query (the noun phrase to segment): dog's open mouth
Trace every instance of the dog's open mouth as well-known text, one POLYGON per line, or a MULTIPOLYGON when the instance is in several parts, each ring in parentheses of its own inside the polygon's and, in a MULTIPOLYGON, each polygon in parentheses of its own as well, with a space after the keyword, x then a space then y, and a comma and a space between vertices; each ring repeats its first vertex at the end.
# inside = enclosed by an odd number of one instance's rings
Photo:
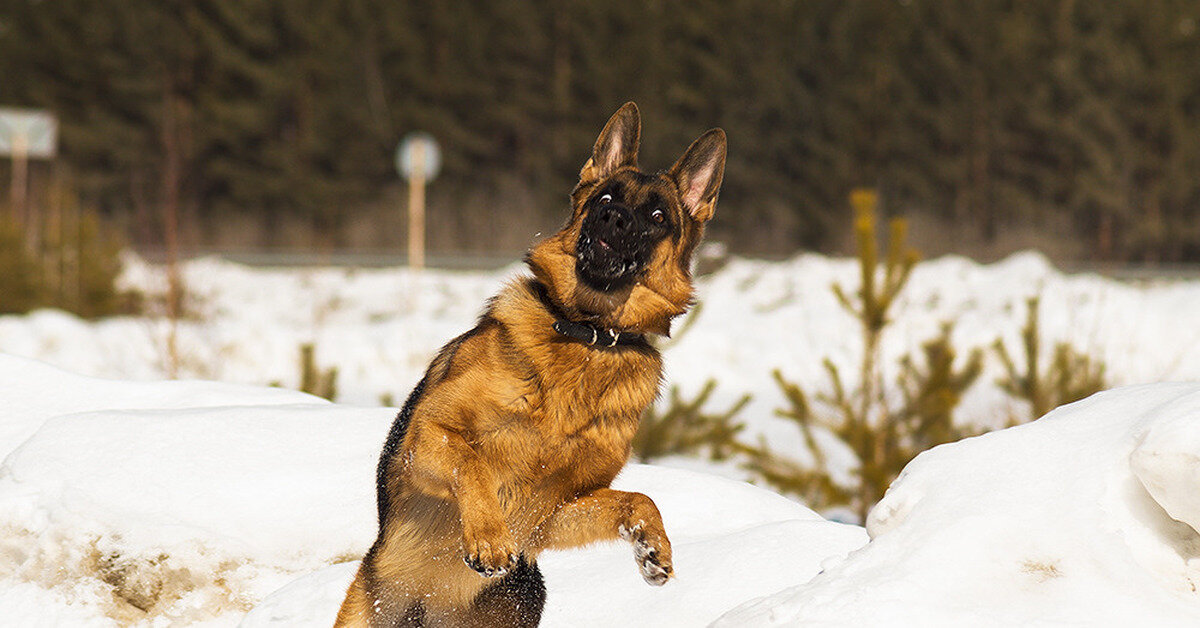
POLYGON ((628 284, 636 273, 639 265, 634 255, 623 251, 605 239, 582 232, 577 245, 576 268, 578 273, 590 286, 599 290, 606 291, 622 287, 628 284))

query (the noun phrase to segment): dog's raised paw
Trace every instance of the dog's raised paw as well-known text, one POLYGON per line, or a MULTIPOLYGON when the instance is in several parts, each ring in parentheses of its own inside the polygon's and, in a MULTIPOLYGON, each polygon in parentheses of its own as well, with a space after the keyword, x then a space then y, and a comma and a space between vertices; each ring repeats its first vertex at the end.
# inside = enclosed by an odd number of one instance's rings
POLYGON ((673 575, 673 570, 670 558, 670 545, 665 536, 647 535, 641 525, 635 525, 631 527, 620 526, 619 532, 622 537, 631 542, 640 573, 646 582, 654 586, 660 586, 666 583, 673 575), (661 553, 658 548, 659 544, 667 549, 661 553), (651 538, 658 539, 657 543, 651 538))
POLYGON ((666 580, 670 580, 673 573, 670 560, 664 560, 653 546, 642 540, 634 543, 634 557, 637 562, 637 569, 642 575, 642 579, 651 585, 658 586, 666 585, 666 580))
POLYGON ((637 556, 639 570, 644 580, 649 584, 656 586, 661 586, 667 582, 673 575, 673 571, 671 565, 662 563, 654 550, 650 550, 643 556, 637 556))
POLYGON ((488 578, 503 576, 516 566, 518 559, 518 555, 513 549, 502 544, 493 545, 485 540, 475 543, 473 548, 464 552, 463 559, 466 565, 481 575, 488 578))

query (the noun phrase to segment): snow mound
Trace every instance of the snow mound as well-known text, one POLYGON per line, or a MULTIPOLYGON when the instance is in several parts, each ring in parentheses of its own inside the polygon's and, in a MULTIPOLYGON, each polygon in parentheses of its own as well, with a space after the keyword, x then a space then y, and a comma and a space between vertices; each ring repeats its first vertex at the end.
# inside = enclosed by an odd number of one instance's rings
MULTIPOLYGON (((614 483, 614 488, 643 492, 656 501, 673 544, 676 578, 661 588, 648 586, 637 573, 629 544, 617 542, 568 551, 546 553, 538 560, 549 592, 542 627, 597 627, 650 625, 699 626, 741 602, 800 579, 812 578, 826 563, 835 562, 867 541, 863 528, 829 522, 805 507, 770 492, 743 483, 689 471, 634 464, 627 466, 614 483)), ((357 566, 357 562, 337 565, 295 581, 262 601, 242 622, 242 628, 330 626, 357 566)))
MULTIPOLYGON (((323 399, 295 391, 235 384, 199 381, 145 382, 127 382, 81 376, 35 360, 0 353, 0 381, 5 382, 0 398, 4 404, 4 414, 0 426, 0 456, 5 455, 30 436, 48 419, 52 417, 102 408, 144 409, 149 408, 195 408, 225 405, 271 405, 304 403, 315 404, 326 403, 323 399)), ((54 311, 45 315, 67 316, 54 311)))
POLYGON ((191 544, 219 548, 231 557, 254 557, 256 561, 282 566, 314 559, 319 562, 358 550, 360 540, 373 534, 373 464, 394 411, 389 409, 340 408, 332 405, 281 405, 158 410, 106 410, 52 418, 0 465, 0 511, 4 522, 29 528, 72 527, 102 536, 119 537, 126 551, 149 555, 191 544))
MULTIPOLYGON (((301 393, 203 382, 123 383, 76 376, 36 362, 0 355, 0 377, 20 385, 0 387, 5 454, 0 472, 0 625, 190 625, 233 626, 268 594, 305 575, 267 600, 246 621, 248 625, 330 625, 355 565, 375 535, 374 472, 377 458, 396 410, 339 406, 301 393)), ((824 561, 841 557, 867 541, 863 528, 830 523, 797 503, 743 483, 683 470, 632 465, 616 485, 646 492, 657 500, 675 544, 678 580, 658 589, 647 586, 638 574, 628 545, 616 544, 545 556, 543 564, 551 596, 546 625, 582 625, 575 616, 583 609, 601 626, 617 615, 636 625, 643 618, 691 617, 699 624, 740 603, 816 573, 824 561), (607 588, 601 600, 594 595, 598 582, 607 588)))
POLYGON ((1172 406, 1172 415, 1156 421, 1146 432, 1130 458, 1135 474, 1152 497, 1173 519, 1186 523, 1195 531, 1200 532, 1200 431, 1197 427, 1197 421, 1200 417, 1200 395, 1177 400, 1172 406))
POLYGON ((1197 489, 1200 471, 1200 384, 1155 384, 1112 390, 1055 410, 1036 422, 935 448, 912 461, 867 519, 871 543, 810 581, 734 609, 712 625, 720 627, 810 624, 855 626, 1128 625, 1180 626, 1200 624, 1200 543, 1197 489))
POLYGON ((43 609, 30 617, 42 620, 58 612, 63 624, 76 625, 80 607, 97 622, 131 623, 154 615, 182 625, 212 620, 227 612, 241 613, 301 570, 311 570, 358 555, 372 538, 374 461, 396 410, 341 407, 299 392, 206 382, 128 383, 81 377, 33 361, 0 355, 0 378, 17 384, 0 389, 4 418, 0 423, 0 450, 7 455, 0 466, 0 600, 5 608, 43 609))

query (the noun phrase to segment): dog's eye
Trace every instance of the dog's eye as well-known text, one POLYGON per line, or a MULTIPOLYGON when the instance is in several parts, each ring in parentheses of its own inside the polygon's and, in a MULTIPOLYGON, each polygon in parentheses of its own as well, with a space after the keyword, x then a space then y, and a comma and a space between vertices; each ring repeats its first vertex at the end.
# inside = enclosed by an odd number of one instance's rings
POLYGON ((606 193, 599 197, 598 202, 601 204, 607 204, 612 202, 613 198, 611 194, 606 193))
POLYGON ((651 217, 654 222, 660 224, 664 222, 666 217, 664 212, 660 209, 656 209, 651 213, 651 217))

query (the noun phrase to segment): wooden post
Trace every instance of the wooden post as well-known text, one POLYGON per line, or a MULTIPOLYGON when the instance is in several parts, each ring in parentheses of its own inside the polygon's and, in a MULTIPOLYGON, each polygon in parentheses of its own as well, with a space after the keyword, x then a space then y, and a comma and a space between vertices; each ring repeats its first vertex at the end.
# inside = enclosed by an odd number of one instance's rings
POLYGON ((409 216, 408 251, 408 261, 410 268, 420 271, 423 267, 425 260, 425 203, 426 161, 425 146, 419 143, 414 147, 413 158, 413 172, 409 182, 408 212, 409 216))
POLYGON ((23 222, 26 185, 28 176, 27 171, 28 156, 26 139, 23 134, 16 134, 13 139, 12 150, 12 163, 10 197, 10 206, 15 220, 23 222))
POLYGON ((25 247, 29 253, 34 253, 34 231, 35 227, 27 212, 28 160, 28 138, 22 133, 18 132, 12 138, 12 177, 10 193, 10 209, 12 216, 18 227, 24 230, 25 247))
POLYGON ((397 148, 395 157, 397 171, 408 183, 408 265, 415 271, 421 271, 426 263, 425 254, 426 224, 425 189, 426 184, 438 175, 440 164, 440 152, 434 139, 425 133, 415 132, 404 137, 397 148))

